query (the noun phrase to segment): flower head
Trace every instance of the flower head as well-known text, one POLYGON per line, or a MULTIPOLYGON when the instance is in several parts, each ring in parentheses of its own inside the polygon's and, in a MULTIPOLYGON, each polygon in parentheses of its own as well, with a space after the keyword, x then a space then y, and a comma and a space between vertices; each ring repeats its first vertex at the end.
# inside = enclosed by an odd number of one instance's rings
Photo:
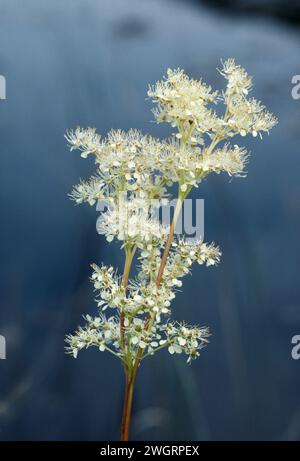
POLYGON ((217 102, 218 91, 213 92, 210 86, 202 82, 190 78, 180 69, 173 70, 167 69, 167 76, 164 80, 158 81, 154 86, 149 88, 148 95, 157 105, 153 112, 157 121, 160 122, 165 121, 175 125, 180 125, 184 127, 188 127, 188 125, 195 124, 199 131, 203 131, 213 130, 216 125, 217 118, 213 111, 207 108, 207 104, 217 102))
POLYGON ((278 122, 260 101, 248 97, 252 86, 252 79, 245 70, 232 59, 227 59, 219 72, 226 79, 226 88, 221 92, 215 91, 201 80, 190 78, 182 69, 168 70, 166 77, 149 88, 148 95, 155 104, 154 114, 157 122, 165 121, 170 123, 174 131, 168 139, 162 141, 135 130, 111 130, 106 137, 101 137, 94 128, 83 129, 79 127, 65 135, 71 150, 78 149, 84 158, 90 156, 95 160, 96 172, 91 178, 76 185, 70 195, 76 203, 106 204, 97 208, 101 213, 97 223, 97 231, 104 235, 108 242, 117 241, 125 251, 125 263, 123 277, 113 267, 93 265, 91 280, 94 286, 99 315, 95 317, 85 316, 85 325, 66 338, 68 352, 76 357, 79 351, 90 346, 96 346, 101 351, 107 350, 122 360, 128 374, 146 357, 165 347, 171 355, 185 353, 189 361, 198 357, 201 349, 208 343, 209 329, 172 321, 172 303, 182 285, 182 278, 190 273, 194 263, 207 266, 216 266, 220 262, 221 250, 213 243, 189 240, 183 237, 172 239, 177 217, 170 226, 163 224, 157 212, 161 202, 169 199, 172 191, 171 187, 176 184, 178 189, 177 203, 181 204, 192 188, 198 187, 202 180, 212 173, 226 173, 230 176, 245 176, 249 154, 245 148, 232 141, 233 137, 251 134, 255 137, 269 131, 278 122), (135 257, 137 262, 137 272, 134 278, 129 278, 130 268, 135 257), (215 105, 221 101, 226 107, 223 114, 214 110, 215 105), (113 316, 105 316, 112 309, 113 316))

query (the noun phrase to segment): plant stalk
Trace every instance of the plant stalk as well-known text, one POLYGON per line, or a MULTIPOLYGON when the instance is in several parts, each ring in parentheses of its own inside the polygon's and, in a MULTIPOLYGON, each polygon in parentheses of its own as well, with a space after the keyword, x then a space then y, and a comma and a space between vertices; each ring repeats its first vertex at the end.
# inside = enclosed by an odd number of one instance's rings
POLYGON ((126 375, 125 385, 124 400, 122 420, 121 427, 121 434, 120 441, 129 441, 129 435, 132 409, 133 393, 136 375, 136 371, 135 373, 133 369, 132 372, 126 375))
MULTIPOLYGON (((128 441, 130 428, 133 395, 134 385, 139 365, 142 357, 143 349, 139 347, 133 367, 131 372, 125 372, 125 387, 124 400, 123 413, 121 427, 121 441, 128 441)), ((160 265, 156 281, 157 288, 160 285, 173 239, 176 225, 178 220, 184 199, 187 194, 179 194, 179 196, 174 213, 172 222, 170 226, 170 230, 160 265)), ((148 331, 152 319, 150 312, 145 322, 145 331, 148 331)))
MULTIPOLYGON (((135 251, 135 247, 133 250, 131 247, 125 247, 125 261, 123 275, 122 280, 122 284, 126 294, 131 266, 135 251)), ((124 325, 125 317, 124 311, 123 310, 120 314, 120 328, 121 346, 123 351, 125 352, 125 329, 124 325)))
POLYGON ((174 236, 175 229, 182 206, 182 205, 184 198, 179 195, 179 196, 174 213, 174 216, 172 222, 170 226, 170 230, 164 251, 161 261, 156 281, 157 288, 160 285, 167 260, 171 246, 174 236))

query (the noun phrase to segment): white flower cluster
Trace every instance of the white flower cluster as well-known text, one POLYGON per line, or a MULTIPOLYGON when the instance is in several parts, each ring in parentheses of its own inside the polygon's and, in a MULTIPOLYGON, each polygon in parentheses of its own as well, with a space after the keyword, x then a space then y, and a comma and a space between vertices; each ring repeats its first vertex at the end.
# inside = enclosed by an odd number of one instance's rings
POLYGON ((208 338, 210 335, 208 328, 203 328, 191 327, 187 326, 184 322, 180 323, 176 322, 177 323, 168 323, 164 328, 166 336, 166 341, 168 345, 168 350, 171 355, 175 353, 179 354, 183 352, 188 356, 187 362, 190 363, 192 359, 196 358, 200 355, 200 351, 208 342, 208 338))
POLYGON ((108 350, 114 353, 111 347, 118 350, 120 346, 120 329, 118 320, 114 317, 107 318, 103 315, 93 318, 88 315, 85 318, 87 322, 85 328, 79 327, 75 334, 66 336, 66 341, 68 345, 66 349, 74 358, 77 358, 78 352, 83 349, 93 346, 98 347, 100 351, 108 350))
POLYGON ((167 121, 179 131, 168 140, 161 141, 132 129, 127 132, 112 129, 104 139, 92 128, 83 129, 79 127, 74 131, 67 132, 66 136, 71 148, 80 150, 83 158, 93 153, 97 169, 96 175, 74 187, 71 196, 77 203, 86 202, 93 206, 100 199, 108 199, 113 202, 120 192, 126 192, 128 198, 160 199, 166 196, 167 188, 178 181, 183 192, 197 186, 205 176, 211 173, 225 172, 231 176, 246 176, 245 168, 248 158, 247 150, 237 145, 231 147, 227 142, 235 135, 245 136, 249 133, 256 136, 269 131, 278 121, 259 101, 247 97, 252 86, 252 79, 242 67, 235 64, 234 59, 228 59, 219 72, 227 79, 226 89, 220 94, 201 81, 191 79, 180 69, 168 70, 166 79, 158 82, 148 90, 149 97, 156 103, 155 116, 158 122, 167 121), (227 107, 223 117, 217 116, 215 112, 209 105, 223 101, 227 107), (206 145, 206 135, 210 143, 206 145), (224 141, 223 147, 218 145, 224 141))
POLYGON ((163 147, 162 142, 148 135, 144 135, 137 130, 130 130, 126 132, 119 130, 111 130, 106 138, 101 140, 100 136, 95 134, 95 130, 90 128, 86 129, 78 128, 74 131, 69 131, 65 136, 72 149, 80 149, 82 157, 86 158, 90 154, 94 154, 97 171, 97 176, 92 177, 87 183, 82 182, 74 188, 71 196, 78 203, 87 202, 93 205, 98 198, 105 198, 112 199, 118 196, 120 192, 126 192, 130 198, 131 195, 143 198, 153 199, 162 197, 165 192, 162 179, 158 173, 157 168, 163 147), (156 175, 152 174, 156 171, 156 175))
MULTIPOLYGON (((187 363, 189 363, 200 355, 200 351, 208 342, 208 338, 210 335, 208 328, 200 328, 193 326, 188 326, 183 323, 175 322, 162 325, 156 325, 147 331, 144 328, 144 321, 139 318, 134 318, 132 322, 125 320, 125 329, 126 335, 129 339, 131 348, 134 353, 137 353, 140 347, 143 351, 142 359, 150 355, 163 348, 168 348, 170 355, 184 353, 188 356, 187 363)), ((79 351, 95 346, 102 352, 107 350, 117 356, 124 361, 124 355, 121 350, 120 341, 120 334, 119 317, 114 317, 106 318, 103 314, 99 317, 92 318, 90 315, 85 317, 87 323, 84 328, 80 327, 73 335, 67 335, 66 340, 68 344, 66 350, 76 359, 79 351)))
POLYGON ((223 93, 223 97, 226 99, 230 98, 233 95, 242 95, 247 96, 252 87, 252 79, 247 73, 245 69, 238 65, 236 65, 235 60, 231 58, 225 61, 221 70, 219 70, 220 74, 225 77, 228 82, 225 92, 223 93))
POLYGON ((131 343, 136 349, 141 348, 143 351, 143 357, 154 354, 158 350, 166 347, 171 355, 185 353, 188 357, 187 362, 189 363, 200 355, 200 351, 208 342, 208 337, 210 336, 208 328, 200 328, 186 325, 184 322, 170 322, 160 325, 155 325, 145 333, 143 322, 139 319, 134 319, 133 323, 127 327, 127 330, 131 339, 131 343))
POLYGON ((169 231, 168 226, 161 224, 155 216, 155 211, 153 202, 149 203, 147 200, 135 197, 130 200, 120 195, 119 200, 106 211, 102 215, 98 222, 97 229, 100 234, 104 234, 109 243, 115 238, 127 244, 133 244, 142 249, 147 243, 158 244, 162 242, 167 238, 169 231))
POLYGON ((91 279, 97 294, 96 299, 97 304, 101 311, 105 311, 108 307, 112 309, 117 309, 119 313, 123 310, 131 321, 136 316, 151 312, 155 313, 157 317, 161 314, 165 314, 169 313, 169 309, 171 302, 176 295, 172 292, 169 287, 162 286, 158 288, 155 284, 148 280, 144 283, 138 283, 132 280, 126 290, 124 288, 120 280, 112 267, 103 266, 99 267, 94 263, 92 266, 94 270, 91 279))
POLYGON ((102 212, 97 227, 99 232, 105 235, 107 241, 118 240, 125 251, 126 259, 122 277, 111 267, 93 265, 92 281, 96 292, 96 300, 100 313, 97 318, 86 317, 86 326, 77 330, 74 335, 67 336, 68 350, 75 358, 79 350, 95 345, 102 351, 107 350, 122 359, 126 371, 130 372, 144 358, 165 347, 171 354, 186 353, 189 362, 198 356, 201 348, 207 343, 209 334, 207 328, 192 327, 181 323, 171 321, 171 304, 182 284, 181 278, 190 273, 193 262, 211 267, 219 263, 221 252, 217 246, 200 241, 192 242, 183 238, 173 241, 174 223, 169 226, 162 225, 152 207, 155 200, 169 200, 171 186, 176 184, 178 188, 178 203, 181 204, 192 188, 197 186, 210 173, 226 173, 230 176, 244 176, 248 157, 246 149, 230 142, 233 136, 251 134, 255 137, 269 131, 276 123, 276 118, 259 102, 248 96, 252 86, 252 80, 244 69, 229 58, 220 71, 227 81, 226 89, 220 93, 204 83, 190 78, 180 69, 168 70, 166 78, 149 88, 148 95, 156 105, 154 112, 157 122, 168 121, 176 132, 168 139, 162 141, 133 130, 126 132, 119 130, 111 130, 105 138, 101 138, 93 128, 84 129, 78 128, 65 134, 72 150, 79 149, 82 157, 93 156, 96 166, 96 173, 87 181, 81 181, 70 194, 77 204, 86 202, 94 206, 99 199, 107 201, 108 209, 102 212), (129 279, 130 269, 135 253, 138 262, 136 279, 129 279), (216 113, 213 106, 220 102, 226 106, 223 117, 216 113), (109 308, 114 310, 114 316, 106 318, 102 312, 109 308))
POLYGON ((78 126, 75 131, 70 130, 66 133, 65 137, 69 143, 71 151, 77 149, 81 151, 81 157, 86 158, 90 153, 96 154, 100 146, 100 142, 101 136, 96 133, 96 128, 90 128, 84 129, 78 126))
POLYGON ((173 246, 176 250, 172 253, 174 256, 174 263, 178 260, 190 266, 193 262, 197 262, 199 264, 206 264, 207 267, 218 264, 221 256, 221 252, 218 247, 213 244, 215 243, 208 244, 201 241, 187 241, 183 239, 177 243, 173 242, 173 246))
MULTIPOLYGON (((173 242, 170 251, 168 261, 165 268, 162 280, 162 285, 168 287, 182 287, 182 282, 178 279, 188 274, 193 263, 209 266, 217 265, 220 261, 221 253, 218 247, 213 244, 208 244, 201 241, 194 241, 181 239, 177 242, 173 242)), ((157 248, 150 251, 143 251, 141 255, 141 264, 140 268, 139 279, 142 284, 147 284, 151 280, 151 276, 153 273, 157 273, 160 263, 160 252, 157 248)), ((161 290, 162 286, 158 289, 161 290)))
POLYGON ((227 144, 221 149, 216 149, 211 155, 206 149, 203 153, 197 166, 200 170, 202 175, 204 176, 208 173, 213 172, 217 173, 226 172, 230 176, 245 176, 245 166, 248 161, 249 155, 245 149, 235 145, 231 147, 227 144))
POLYGON ((120 280, 117 275, 113 268, 103 265, 100 267, 93 263, 92 267, 94 270, 91 279, 95 289, 98 293, 97 304, 103 311, 108 307, 118 307, 120 303, 124 297, 124 289, 121 284, 120 280))
POLYGON ((115 328, 119 323, 119 312, 125 312, 125 333, 130 342, 132 351, 136 353, 138 348, 143 348, 143 356, 150 355, 163 347, 167 348, 171 354, 185 352, 188 356, 188 362, 199 355, 199 351, 207 341, 208 329, 194 327, 188 328, 182 324, 168 322, 163 324, 161 316, 169 318, 171 313, 170 308, 172 300, 175 298, 176 290, 182 286, 181 277, 188 274, 193 263, 212 265, 216 265, 219 261, 221 254, 218 247, 201 242, 190 242, 181 240, 177 243, 173 242, 172 249, 162 282, 158 288, 150 276, 158 270, 160 251, 156 248, 142 253, 139 277, 138 282, 132 281, 128 287, 128 294, 124 289, 119 278, 112 267, 92 265, 94 270, 91 280, 97 293, 97 304, 102 312, 108 308, 117 309, 118 314, 106 321, 103 313, 100 318, 93 319, 87 316, 87 324, 84 329, 80 328, 75 334, 67 336, 68 350, 77 357, 78 351, 89 346, 98 346, 101 351, 108 349, 122 359, 123 355, 120 345, 120 328, 115 328), (144 328, 145 318, 150 312, 154 320, 152 327, 146 332, 144 328))
POLYGON ((106 200, 106 196, 104 192, 106 187, 105 188, 105 183, 101 177, 91 177, 89 181, 82 181, 77 185, 73 189, 72 193, 70 194, 73 200, 78 204, 86 202, 90 204, 91 206, 95 205, 98 200, 106 200))
POLYGON ((242 67, 235 64, 234 59, 229 59, 224 64, 220 72, 228 81, 226 90, 223 94, 224 101, 227 106, 226 115, 224 122, 224 131, 229 138, 239 133, 242 137, 250 133, 255 137, 259 134, 261 137, 261 132, 268 132, 276 125, 277 120, 260 102, 253 98, 246 99, 252 86, 252 79, 242 67))
POLYGON ((244 135, 251 133, 255 136, 263 131, 268 132, 277 122, 276 118, 259 102, 253 98, 247 99, 248 94, 252 86, 252 79, 242 67, 235 64, 234 59, 229 59, 224 64, 220 72, 227 80, 226 90, 220 95, 202 82, 191 79, 180 69, 174 70, 168 70, 166 79, 158 82, 155 86, 149 89, 148 94, 157 105, 154 113, 158 122, 165 121, 181 128, 178 137, 181 138, 185 129, 194 127, 198 134, 216 134, 223 139, 239 134, 244 135), (225 117, 219 118, 213 110, 207 106, 211 103, 216 103, 222 99, 227 106, 225 117))
POLYGON ((157 122, 165 121, 171 123, 174 127, 179 125, 183 129, 195 125, 198 131, 204 133, 217 130, 217 116, 211 109, 207 108, 207 104, 217 102, 218 92, 213 92, 211 87, 202 82, 190 78, 180 69, 173 70, 168 69, 166 79, 157 82, 154 86, 149 88, 148 95, 153 101, 157 103, 157 107, 153 111, 157 122))
POLYGON ((211 153, 209 149, 201 149, 196 146, 185 146, 184 155, 177 155, 180 150, 178 141, 171 141, 166 147, 163 160, 160 165, 161 170, 166 178, 172 182, 179 182, 181 185, 181 190, 185 191, 192 187, 197 187, 201 180, 211 173, 220 173, 224 172, 231 176, 246 176, 245 169, 249 156, 245 148, 242 148, 237 145, 231 146, 228 143, 221 147, 216 149, 211 153))

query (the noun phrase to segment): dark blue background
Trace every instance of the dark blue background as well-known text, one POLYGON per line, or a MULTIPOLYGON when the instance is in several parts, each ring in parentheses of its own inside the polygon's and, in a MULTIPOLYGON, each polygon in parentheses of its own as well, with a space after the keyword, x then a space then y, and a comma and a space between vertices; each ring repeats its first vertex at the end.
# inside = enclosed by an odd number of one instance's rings
POLYGON ((132 438, 137 439, 226 439, 300 439, 300 362, 291 359, 291 336, 300 333, 300 300, 299 277, 300 249, 300 189, 299 172, 300 102, 291 98, 291 77, 299 73, 299 27, 280 20, 280 10, 276 17, 246 13, 240 16, 229 10, 210 10, 201 1, 140 0, 1 0, 0 5, 0 72, 7 80, 7 101, 0 101, 0 189, 1 197, 0 284, 0 333, 7 338, 7 360, 0 361, 0 440, 118 439, 122 398, 123 374, 119 363, 111 356, 89 349, 76 360, 64 355, 64 336, 79 324, 83 313, 95 313, 92 287, 88 280, 92 261, 122 266, 118 247, 107 243, 95 232, 96 211, 88 206, 75 207, 67 196, 73 184, 93 172, 92 160, 82 160, 77 153, 70 153, 63 137, 65 130, 77 126, 95 126, 103 135, 110 128, 138 128, 160 136, 168 134, 168 128, 151 123, 150 102, 145 100, 147 85, 162 77, 168 67, 182 67, 193 76, 221 88, 224 82, 216 71, 220 58, 235 57, 254 77, 256 95, 279 117, 280 123, 263 141, 248 139, 244 141, 252 153, 248 178, 229 181, 227 176, 210 177, 194 195, 205 199, 205 240, 218 242, 224 252, 219 268, 195 268, 191 278, 185 279, 184 292, 178 295, 174 308, 176 318, 210 326, 213 333, 210 344, 190 368, 180 356, 172 357, 165 352, 144 363, 139 375, 134 406, 132 438))

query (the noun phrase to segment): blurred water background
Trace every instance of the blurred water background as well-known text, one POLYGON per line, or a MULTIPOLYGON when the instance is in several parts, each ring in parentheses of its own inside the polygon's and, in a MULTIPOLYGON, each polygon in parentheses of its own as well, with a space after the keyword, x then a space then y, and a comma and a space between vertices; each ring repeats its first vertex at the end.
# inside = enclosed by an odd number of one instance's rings
POLYGON ((299 3, 295 1, 227 1, 222 2, 165 0, 0 0, 0 72, 7 80, 7 101, 0 101, 0 198, 1 202, 0 279, 0 333, 7 339, 7 360, 0 360, 0 440, 109 440, 118 438, 122 398, 123 375, 120 365, 112 356, 89 349, 76 360, 64 355, 64 335, 79 324, 83 313, 96 313, 90 281, 90 262, 103 262, 122 267, 118 246, 108 245, 95 231, 96 211, 88 206, 75 207, 67 196, 73 184, 93 173, 93 163, 69 152, 63 137, 64 131, 77 125, 94 126, 104 135, 110 127, 128 129, 132 126, 162 137, 169 133, 166 127, 151 123, 150 102, 145 100, 147 85, 162 77, 168 67, 182 67, 195 78, 200 77, 220 89, 224 82, 215 70, 221 58, 234 57, 254 76, 256 95, 280 118, 280 125, 261 141, 248 138, 245 143, 253 153, 247 179, 228 180, 225 176, 210 177, 194 195, 205 199, 205 239, 217 242, 223 250, 222 264, 217 268, 195 268, 192 277, 184 280, 184 293, 178 295, 174 308, 176 318, 212 327, 211 343, 189 368, 180 356, 172 357, 165 351, 144 365, 140 371, 135 397, 132 435, 133 439, 182 440, 300 439, 300 363, 291 359, 291 336, 300 333, 300 299, 299 276, 300 250, 300 187, 299 174, 300 102, 291 98, 291 77, 299 73, 299 3))

